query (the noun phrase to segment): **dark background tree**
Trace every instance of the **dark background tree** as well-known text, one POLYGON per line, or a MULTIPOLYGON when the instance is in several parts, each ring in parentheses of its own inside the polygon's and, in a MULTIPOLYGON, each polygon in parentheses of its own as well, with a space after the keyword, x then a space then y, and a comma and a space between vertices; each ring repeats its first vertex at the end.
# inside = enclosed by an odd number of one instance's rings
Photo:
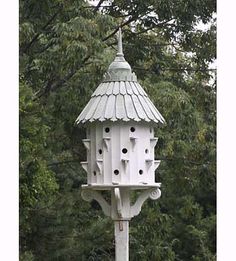
POLYGON ((163 160, 156 174, 156 179, 162 183, 162 197, 158 202, 147 201, 140 215, 131 221, 130 238, 130 260, 184 260, 189 261, 216 260, 215 228, 216 224, 215 150, 216 100, 215 71, 209 68, 216 55, 215 45, 216 29, 215 19, 216 5, 215 1, 190 0, 106 1, 75 1, 53 0, 49 1, 21 0, 20 5, 20 245, 20 260, 113 260, 114 253, 113 228, 112 221, 104 216, 98 205, 94 201, 90 204, 83 201, 80 195, 80 185, 86 182, 86 174, 81 168, 79 162, 84 160, 85 150, 80 140, 85 136, 84 130, 75 126, 74 121, 87 102, 91 94, 101 81, 103 74, 114 57, 116 45, 116 34, 118 26, 122 26, 125 57, 137 75, 140 82, 167 121, 166 127, 156 130, 156 135, 160 137, 155 156, 163 160))

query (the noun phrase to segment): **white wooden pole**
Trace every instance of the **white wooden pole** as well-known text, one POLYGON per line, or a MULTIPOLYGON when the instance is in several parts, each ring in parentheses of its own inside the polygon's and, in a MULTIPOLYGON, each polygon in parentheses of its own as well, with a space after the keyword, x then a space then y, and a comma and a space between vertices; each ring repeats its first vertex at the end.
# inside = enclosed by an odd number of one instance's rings
POLYGON ((128 261, 129 259, 129 221, 125 220, 123 221, 114 221, 115 229, 115 251, 116 261, 128 261))

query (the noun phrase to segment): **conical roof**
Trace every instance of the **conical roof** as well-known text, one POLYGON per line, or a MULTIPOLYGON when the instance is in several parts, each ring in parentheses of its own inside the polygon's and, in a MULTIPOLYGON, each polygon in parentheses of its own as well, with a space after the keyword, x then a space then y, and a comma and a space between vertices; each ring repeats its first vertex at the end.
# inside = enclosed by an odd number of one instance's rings
POLYGON ((115 121, 119 120, 124 121, 141 121, 158 123, 159 122, 164 123, 165 120, 152 102, 144 90, 138 82, 135 73, 133 73, 129 64, 124 57, 122 47, 122 42, 121 29, 119 29, 118 40, 118 51, 114 61, 110 65, 107 72, 104 75, 103 81, 97 88, 92 95, 90 100, 76 120, 76 124, 82 123, 98 121, 102 122, 107 120, 110 121, 115 121))

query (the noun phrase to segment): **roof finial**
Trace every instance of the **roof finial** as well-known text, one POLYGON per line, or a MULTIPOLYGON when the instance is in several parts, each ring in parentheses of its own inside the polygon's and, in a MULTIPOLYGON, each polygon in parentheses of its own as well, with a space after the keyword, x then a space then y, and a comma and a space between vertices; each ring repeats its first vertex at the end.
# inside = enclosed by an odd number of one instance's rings
POLYGON ((117 36, 118 44, 117 53, 115 58, 113 62, 109 65, 108 70, 109 73, 117 73, 127 74, 132 74, 130 65, 128 63, 125 59, 124 57, 122 45, 122 39, 121 30, 120 26, 118 32, 117 36))
POLYGON ((122 42, 122 38, 121 27, 119 27, 118 36, 118 50, 117 55, 120 56, 124 56, 123 51, 122 42))

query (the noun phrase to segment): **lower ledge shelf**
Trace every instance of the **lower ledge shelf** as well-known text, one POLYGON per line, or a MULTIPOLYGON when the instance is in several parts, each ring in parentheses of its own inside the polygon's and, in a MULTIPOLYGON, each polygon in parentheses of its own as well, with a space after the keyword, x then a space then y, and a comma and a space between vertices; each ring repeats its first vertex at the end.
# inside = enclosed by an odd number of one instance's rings
POLYGON ((101 184, 103 185, 96 184, 92 184, 82 185, 82 189, 102 190, 110 190, 114 188, 130 188, 130 190, 146 189, 153 188, 159 188, 161 187, 161 183, 154 183, 152 184, 101 184))

